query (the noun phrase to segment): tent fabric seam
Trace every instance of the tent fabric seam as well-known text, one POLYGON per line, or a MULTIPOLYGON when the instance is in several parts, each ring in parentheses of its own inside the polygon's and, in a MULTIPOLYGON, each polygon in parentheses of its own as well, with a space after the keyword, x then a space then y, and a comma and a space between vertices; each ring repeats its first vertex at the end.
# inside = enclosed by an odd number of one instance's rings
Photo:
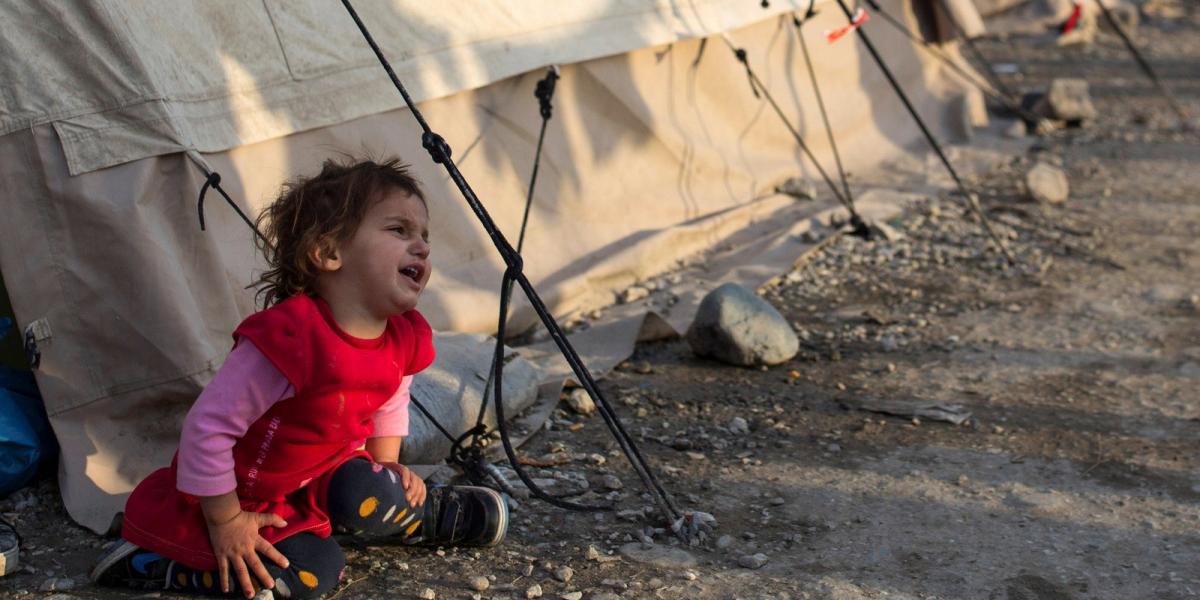
POLYGON ((104 388, 96 395, 84 398, 77 402, 69 404, 50 412, 49 416, 53 417, 103 401, 117 398, 146 389, 180 381, 184 381, 203 373, 212 371, 220 365, 225 355, 221 355, 205 362, 204 366, 185 370, 161 377, 143 379, 108 388, 104 388))

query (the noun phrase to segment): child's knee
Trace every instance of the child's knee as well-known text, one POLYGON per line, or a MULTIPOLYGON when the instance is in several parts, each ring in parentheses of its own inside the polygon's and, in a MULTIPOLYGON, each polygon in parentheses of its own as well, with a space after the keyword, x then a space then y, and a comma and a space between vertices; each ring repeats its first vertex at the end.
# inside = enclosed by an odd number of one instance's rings
POLYGON ((399 475, 383 466, 365 460, 355 459, 340 467, 331 480, 327 497, 329 515, 334 524, 355 534, 378 535, 390 535, 400 530, 412 518, 413 510, 408 504, 399 475))
POLYGON ((336 587, 345 567, 345 555, 333 538, 321 538, 311 534, 300 534, 276 544, 277 548, 288 558, 290 565, 278 578, 276 584, 276 592, 279 597, 301 600, 317 598, 336 587))

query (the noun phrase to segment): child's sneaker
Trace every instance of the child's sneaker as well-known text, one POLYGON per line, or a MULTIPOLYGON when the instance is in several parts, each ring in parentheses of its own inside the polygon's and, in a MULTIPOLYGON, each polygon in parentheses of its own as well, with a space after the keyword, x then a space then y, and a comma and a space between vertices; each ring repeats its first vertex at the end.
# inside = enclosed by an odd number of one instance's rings
POLYGON ((5 520, 0 517, 0 576, 4 576, 13 572, 17 569, 19 556, 19 536, 13 526, 5 520))
POLYGON ((120 540, 110 546, 89 574, 90 581, 95 585, 141 589, 167 589, 169 585, 170 567, 174 562, 158 554, 141 548, 125 540, 120 540))
POLYGON ((509 517, 507 503, 500 493, 487 487, 471 486, 439 486, 429 488, 426 501, 428 505, 426 521, 422 526, 418 544, 433 546, 455 545, 460 546, 494 546, 500 543, 506 535, 509 517))

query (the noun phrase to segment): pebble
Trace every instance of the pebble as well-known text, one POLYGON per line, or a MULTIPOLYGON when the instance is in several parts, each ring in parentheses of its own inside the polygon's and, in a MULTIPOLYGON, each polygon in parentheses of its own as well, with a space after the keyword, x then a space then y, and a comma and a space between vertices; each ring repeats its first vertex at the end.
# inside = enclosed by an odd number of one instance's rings
POLYGON ((554 571, 554 575, 555 579, 561 582, 566 583, 570 582, 574 575, 574 570, 568 566, 562 566, 554 571))
POLYGON ((592 415, 596 410, 596 405, 585 389, 581 388, 575 388, 567 395, 566 400, 568 407, 573 411, 582 415, 592 415))
POLYGON ((52 577, 43 581, 39 587, 39 591, 63 591, 73 589, 75 586, 75 582, 72 578, 64 577, 60 578, 52 577))
POLYGON ((581 600, 584 594, 580 591, 571 591, 560 594, 559 598, 562 600, 581 600))
POLYGON ((1031 199, 1042 203, 1058 204, 1066 201, 1069 196, 1069 182, 1065 173, 1061 168, 1040 162, 1029 170, 1025 177, 1026 189, 1031 199))
POLYGON ((749 433, 749 426, 748 421, 744 418, 739 416, 737 417, 733 417, 728 423, 727 428, 732 434, 739 435, 743 435, 749 433))
POLYGON ((425 588, 419 593, 418 598, 421 600, 434 600, 436 597, 435 591, 430 588, 425 588))
POLYGON ((595 546, 589 545, 585 551, 585 558, 589 560, 599 560, 602 554, 597 550, 595 546))
POLYGON ((620 301, 623 305, 632 302, 648 297, 650 294, 650 290, 643 286, 635 285, 627 289, 621 294, 620 301))
POLYGON ((468 585, 472 590, 480 592, 487 590, 491 584, 486 576, 476 576, 468 579, 468 585))
POLYGON ((744 555, 739 558, 738 561, 739 566, 749 569, 758 569, 764 566, 769 561, 769 557, 762 553, 757 553, 752 555, 744 555))
POLYGON ((617 476, 610 474, 603 475, 603 484, 607 490, 619 490, 623 488, 623 483, 617 476))
POLYGON ((594 592, 588 596, 588 600, 620 600, 620 596, 614 593, 610 592, 594 592))
POLYGON ((525 598, 532 600, 532 599, 539 598, 543 595, 543 591, 540 585, 536 583, 527 588, 525 591, 525 598))
POLYGON ((724 550, 728 548, 732 545, 734 541, 731 536, 726 534, 719 537, 716 542, 716 547, 719 549, 724 550))

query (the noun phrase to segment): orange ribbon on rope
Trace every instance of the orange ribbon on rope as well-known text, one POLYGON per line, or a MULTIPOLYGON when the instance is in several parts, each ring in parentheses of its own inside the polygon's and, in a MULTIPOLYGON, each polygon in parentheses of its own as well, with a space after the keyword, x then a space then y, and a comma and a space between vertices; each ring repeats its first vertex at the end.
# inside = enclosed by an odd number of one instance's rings
POLYGON ((859 7, 850 23, 840 28, 825 31, 824 35, 828 43, 833 43, 850 32, 858 28, 869 19, 869 15, 864 9, 859 7))

